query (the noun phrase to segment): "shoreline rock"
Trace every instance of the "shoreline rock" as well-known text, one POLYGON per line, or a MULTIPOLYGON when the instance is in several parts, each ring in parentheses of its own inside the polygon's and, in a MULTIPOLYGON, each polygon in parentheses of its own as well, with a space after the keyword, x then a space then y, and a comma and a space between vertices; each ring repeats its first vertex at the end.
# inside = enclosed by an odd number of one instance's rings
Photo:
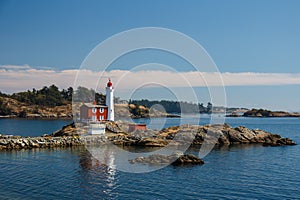
POLYGON ((42 148, 65 147, 79 146, 84 145, 84 142, 78 137, 71 137, 73 136, 67 137, 30 137, 10 136, 1 136, 0 141, 0 150, 24 149, 42 148))
POLYGON ((122 132, 118 125, 114 122, 107 122, 108 127, 106 136, 81 136, 88 132, 88 127, 81 124, 72 123, 55 132, 50 135, 46 135, 43 137, 27 137, 0 135, 0 149, 44 148, 85 145, 86 139, 96 138, 95 141, 100 141, 100 143, 110 142, 116 145, 123 146, 157 147, 164 147, 168 145, 201 145, 205 142, 217 146, 227 146, 237 144, 260 144, 264 146, 274 146, 297 145, 294 141, 288 138, 284 138, 277 134, 273 134, 262 130, 257 129, 251 130, 243 126, 232 127, 227 124, 217 125, 203 125, 205 126, 187 125, 175 126, 164 129, 160 131, 148 130, 129 133, 122 132), (75 126, 80 126, 80 131, 79 129, 75 126))
POLYGON ((16 150, 23 149, 44 148, 66 147, 81 146, 93 144, 91 145, 103 145, 108 143, 108 141, 106 137, 102 136, 84 136, 86 137, 72 136, 53 137, 49 136, 31 137, 26 137, 7 135, 0 135, 0 150, 11 150, 15 149, 16 150))
POLYGON ((201 159, 191 154, 182 154, 174 153, 170 155, 164 155, 154 154, 147 157, 138 157, 134 159, 129 160, 130 163, 133 164, 137 163, 142 164, 160 165, 165 164, 172 164, 173 166, 184 165, 200 165, 204 164, 204 161, 201 159))

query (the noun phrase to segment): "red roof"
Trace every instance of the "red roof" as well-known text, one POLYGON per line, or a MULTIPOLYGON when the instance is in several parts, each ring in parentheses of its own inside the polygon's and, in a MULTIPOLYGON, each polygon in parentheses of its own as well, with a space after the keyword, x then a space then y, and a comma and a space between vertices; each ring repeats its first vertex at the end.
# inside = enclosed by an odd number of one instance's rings
POLYGON ((107 107, 106 105, 97 105, 90 103, 84 103, 83 106, 86 106, 90 108, 95 108, 93 107, 98 108, 102 108, 100 107, 104 108, 108 108, 107 107))
POLYGON ((112 87, 112 83, 110 79, 109 80, 108 84, 107 82, 107 87, 112 87))

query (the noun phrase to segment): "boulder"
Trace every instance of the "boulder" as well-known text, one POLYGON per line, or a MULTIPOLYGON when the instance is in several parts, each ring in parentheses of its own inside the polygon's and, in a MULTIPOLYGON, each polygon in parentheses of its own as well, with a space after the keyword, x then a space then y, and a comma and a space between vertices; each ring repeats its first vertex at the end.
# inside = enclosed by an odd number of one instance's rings
POLYGON ((168 145, 169 142, 167 140, 155 138, 145 138, 141 140, 136 143, 137 146, 155 147, 163 147, 167 145, 168 145))
POLYGON ((174 153, 170 155, 165 155, 153 154, 147 157, 138 157, 128 161, 132 164, 138 163, 143 164, 161 165, 162 164, 171 164, 176 166, 181 165, 200 165, 204 164, 204 161, 201 159, 193 155, 189 154, 174 153))
POLYGON ((184 155, 183 155, 176 159, 172 164, 173 165, 185 165, 189 164, 194 165, 200 165, 204 164, 204 161, 201 159, 191 154, 186 154, 184 155))

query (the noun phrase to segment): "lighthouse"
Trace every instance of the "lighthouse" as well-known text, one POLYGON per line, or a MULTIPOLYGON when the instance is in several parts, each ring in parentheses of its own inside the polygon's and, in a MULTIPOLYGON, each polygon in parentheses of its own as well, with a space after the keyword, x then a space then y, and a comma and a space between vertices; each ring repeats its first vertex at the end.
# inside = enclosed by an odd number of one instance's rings
POLYGON ((114 99, 113 95, 114 89, 111 81, 110 78, 106 86, 106 104, 104 105, 97 105, 95 100, 94 103, 84 103, 80 108, 80 120, 85 123, 91 123, 89 122, 95 123, 105 121, 114 121, 114 99))
POLYGON ((114 121, 114 99, 113 95, 114 89, 111 81, 110 78, 108 84, 107 82, 106 93, 106 105, 108 108, 107 113, 108 111, 107 116, 107 120, 112 121, 114 121))

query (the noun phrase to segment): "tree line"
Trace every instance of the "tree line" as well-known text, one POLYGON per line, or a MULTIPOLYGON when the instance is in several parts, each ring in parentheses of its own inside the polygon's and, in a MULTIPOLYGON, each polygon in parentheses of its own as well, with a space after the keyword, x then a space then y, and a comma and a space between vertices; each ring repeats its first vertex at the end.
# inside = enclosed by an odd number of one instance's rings
MULTIPOLYGON (((0 92, 0 97, 8 97, 29 105, 34 105, 52 107, 70 104, 73 99, 73 102, 92 102, 96 101, 97 104, 105 104, 105 95, 101 93, 96 92, 94 89, 90 89, 80 86, 75 90, 71 87, 61 90, 54 84, 50 86, 45 86, 38 90, 34 88, 23 92, 13 93, 12 95, 6 94, 0 92)), ((159 104, 164 107, 165 111, 168 113, 211 113, 213 105, 209 102, 206 107, 202 103, 200 104, 178 101, 170 101, 166 100, 156 101, 152 101, 145 99, 141 100, 129 100, 128 104, 134 104, 138 107, 140 105, 150 108, 155 104, 159 104)), ((0 98, 0 115, 10 115, 10 110, 7 105, 2 101, 4 100, 0 98)), ((114 101, 117 103, 121 102, 120 97, 115 97, 114 101)))
POLYGON ((152 101, 145 99, 141 99, 143 100, 129 100, 129 104, 140 105, 150 108, 154 105, 157 104, 158 104, 164 107, 165 111, 168 113, 212 113, 213 105, 209 101, 206 107, 202 104, 204 103, 197 103, 199 104, 189 102, 179 101, 174 101, 164 100, 158 101, 156 100, 152 101))
POLYGON ((60 91, 58 87, 53 84, 54 85, 48 86, 50 87, 45 86, 41 89, 37 90, 34 87, 32 90, 28 90, 24 92, 15 93, 10 96, 9 97, 24 103, 31 105, 47 106, 51 107, 65 105, 71 102, 74 91, 72 87, 67 88, 69 89, 64 89, 60 91))
MULTIPOLYGON (((97 103, 105 103, 105 95, 101 93, 95 92, 95 90, 82 87, 78 87, 76 91, 71 87, 65 89, 59 90, 59 88, 53 84, 49 87, 45 86, 38 90, 34 88, 31 90, 11 94, 11 95, 0 92, 0 97, 7 97, 14 99, 20 102, 25 103, 28 105, 33 105, 53 107, 58 106, 70 104, 72 101, 85 102, 93 102, 95 99, 97 103)), ((4 113, 8 113, 7 108, 5 104, 1 98, 0 99, 0 109, 4 113)))

